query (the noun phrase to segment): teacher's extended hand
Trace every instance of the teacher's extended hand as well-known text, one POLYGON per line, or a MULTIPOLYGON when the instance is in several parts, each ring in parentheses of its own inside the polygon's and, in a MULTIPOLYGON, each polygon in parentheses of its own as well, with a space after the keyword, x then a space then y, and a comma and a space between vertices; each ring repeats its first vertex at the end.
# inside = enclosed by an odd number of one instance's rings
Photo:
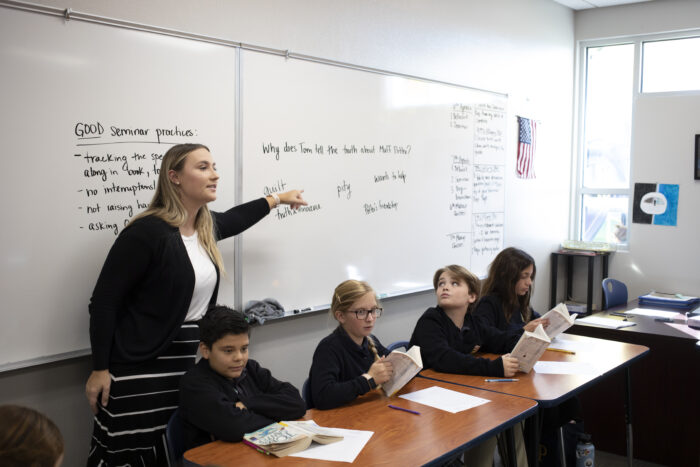
POLYGON ((97 399, 100 394, 102 394, 101 401, 101 405, 106 407, 108 403, 111 381, 109 370, 98 370, 96 371, 92 371, 86 384, 86 396, 89 402, 91 408, 94 414, 98 414, 97 399))
POLYGON ((302 194, 304 190, 293 190, 286 192, 279 195, 281 205, 282 204, 288 204, 293 209, 297 209, 301 206, 305 206, 309 204, 303 199, 302 194))

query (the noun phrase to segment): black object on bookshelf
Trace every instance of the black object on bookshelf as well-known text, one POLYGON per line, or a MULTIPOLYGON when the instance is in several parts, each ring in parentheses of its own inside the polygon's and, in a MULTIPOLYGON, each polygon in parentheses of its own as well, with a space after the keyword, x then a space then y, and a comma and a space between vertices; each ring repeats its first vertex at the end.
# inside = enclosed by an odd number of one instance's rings
MULTIPOLYGON (((559 257, 566 257, 566 300, 572 300, 573 278, 574 261, 576 257, 587 260, 587 290, 586 311, 584 315, 591 315, 593 307, 593 285, 594 263, 596 257, 600 257, 602 262, 602 276, 598 283, 600 287, 602 280, 608 277, 608 261, 610 252, 606 251, 572 250, 566 249, 561 249, 551 253, 551 273, 550 296, 550 308, 552 308, 558 303, 557 296, 557 285, 559 257)), ((601 309, 605 309, 604 298, 601 292, 601 309)))

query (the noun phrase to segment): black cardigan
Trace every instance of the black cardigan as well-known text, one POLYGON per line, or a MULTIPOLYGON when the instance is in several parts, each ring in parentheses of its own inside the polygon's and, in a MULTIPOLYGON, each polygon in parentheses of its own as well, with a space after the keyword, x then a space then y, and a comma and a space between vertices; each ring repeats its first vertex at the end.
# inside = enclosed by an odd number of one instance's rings
MULTIPOLYGON (((331 409, 345 404, 370 391, 368 380, 362 375, 367 372, 374 362, 374 356, 370 350, 365 337, 362 346, 358 346, 347 334, 342 327, 338 326, 331 334, 320 341, 314 353, 309 378, 311 400, 309 406, 321 409, 331 409)), ((388 352, 376 337, 372 335, 379 355, 384 357, 388 352)))
MULTIPOLYGON (((93 292, 89 307, 90 317, 90 332, 94 370, 104 370, 115 364, 133 364, 157 357, 170 343, 183 323, 191 302, 195 281, 195 275, 179 229, 154 216, 148 216, 135 221, 121 232, 109 252, 93 292)), ((269 205, 264 197, 232 208, 224 213, 212 212, 216 239, 220 240, 237 234, 247 229, 269 213, 269 205)), ((217 268, 217 281, 210 303, 216 303, 219 281, 219 272, 217 268)))
POLYGON ((240 377, 230 380, 212 370, 207 359, 201 359, 199 363, 185 374, 180 381, 180 415, 183 421, 185 436, 185 449, 189 449, 216 439, 231 442, 241 441, 244 434, 251 432, 277 421, 298 419, 304 415, 306 410, 304 401, 295 387, 289 383, 276 380, 267 369, 263 368, 254 360, 249 360, 240 377), (245 410, 234 406, 239 400, 246 406, 245 410))
POLYGON ((476 345, 482 346, 481 350, 488 346, 488 351, 498 353, 504 353, 516 343, 503 339, 500 334, 493 335, 481 331, 475 324, 470 313, 466 314, 463 327, 459 329, 440 306, 427 309, 419 319, 411 337, 410 344, 420 346, 422 359, 424 368, 432 368, 438 371, 449 373, 494 376, 504 376, 502 358, 491 360, 484 358, 475 357, 472 352, 476 345))

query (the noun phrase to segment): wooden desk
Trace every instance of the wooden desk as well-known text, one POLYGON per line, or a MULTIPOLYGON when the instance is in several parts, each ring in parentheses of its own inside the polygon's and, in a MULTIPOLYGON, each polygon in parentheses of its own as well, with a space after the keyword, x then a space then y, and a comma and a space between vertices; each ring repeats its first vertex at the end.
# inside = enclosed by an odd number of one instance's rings
MULTIPOLYGON (((541 359, 543 361, 582 361, 595 362, 598 374, 571 375, 539 374, 533 370, 529 374, 518 373, 514 376, 520 381, 503 383, 487 382, 485 376, 460 375, 437 372, 433 370, 423 370, 419 376, 433 379, 536 400, 540 409, 555 406, 572 396, 597 383, 612 373, 627 367, 650 351, 647 347, 579 336, 562 334, 561 339, 572 340, 588 346, 586 351, 579 351, 574 355, 546 350, 541 359)), ((537 427, 529 441, 530 447, 528 454, 530 458, 530 465, 536 466, 535 457, 539 440, 539 427, 537 427)), ((588 428, 588 411, 584 411, 586 429, 594 435, 594 443, 598 440, 597 432, 588 428)), ((485 354, 489 358, 497 358, 497 355, 485 354)), ((623 390, 616 391, 623 395, 623 390)))
MULTIPOLYGON (((577 324, 566 332, 647 346, 651 349, 650 356, 631 369, 631 376, 635 382, 634 391, 631 395, 631 402, 634 407, 634 458, 671 466, 699 465, 700 461, 700 425, 697 418, 700 413, 700 348, 696 344, 696 339, 662 322, 656 322, 653 318, 638 316, 628 318, 635 326, 617 330, 577 324)), ((580 397, 586 414, 585 423, 586 429, 594 434, 594 443, 596 447, 605 451, 621 454, 625 448, 625 441, 621 434, 618 417, 610 416, 619 413, 623 398, 620 389, 624 384, 623 375, 615 375, 600 384, 585 390, 580 397)), ((617 312, 639 307, 635 299, 626 306, 610 309, 617 312)), ((624 318, 609 315, 607 311, 593 315, 620 320, 624 318)))
MULTIPOLYGON (((434 386, 439 386, 490 400, 493 402, 454 414, 395 397, 387 398, 376 390, 343 407, 326 411, 315 409, 308 410, 304 419, 312 419, 322 426, 371 431, 375 432, 354 462, 355 465, 438 465, 463 450, 473 446, 522 420, 536 412, 536 403, 530 400, 481 390, 432 381, 424 378, 415 378, 402 389, 400 394, 412 392, 434 386), (388 403, 418 411, 420 416, 388 408, 388 403)), ((201 465, 212 464, 223 467, 245 465, 305 466, 310 465, 337 465, 339 463, 292 457, 278 458, 264 455, 241 443, 228 443, 217 441, 187 451, 184 458, 201 465)))

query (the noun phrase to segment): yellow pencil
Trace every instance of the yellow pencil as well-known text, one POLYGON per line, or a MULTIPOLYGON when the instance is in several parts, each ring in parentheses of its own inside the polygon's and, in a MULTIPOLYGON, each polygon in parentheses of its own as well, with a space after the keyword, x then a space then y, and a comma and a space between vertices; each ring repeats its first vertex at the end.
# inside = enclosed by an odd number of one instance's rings
POLYGON ((552 351, 558 352, 575 355, 575 352, 573 351, 563 349, 553 348, 547 348, 547 350, 552 351))

